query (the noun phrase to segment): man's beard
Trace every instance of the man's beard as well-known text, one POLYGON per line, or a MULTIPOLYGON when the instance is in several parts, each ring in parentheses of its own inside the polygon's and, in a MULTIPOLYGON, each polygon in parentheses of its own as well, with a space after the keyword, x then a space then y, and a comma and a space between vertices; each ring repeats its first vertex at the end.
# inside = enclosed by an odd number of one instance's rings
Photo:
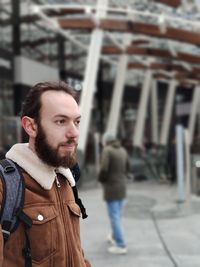
MULTIPOLYGON (((55 167, 61 167, 70 168, 74 166, 76 162, 76 150, 75 148, 74 152, 69 151, 65 156, 59 156, 59 145, 55 148, 54 148, 48 143, 46 135, 40 123, 38 123, 38 132, 35 141, 35 148, 37 155, 42 161, 48 165, 55 167)), ((75 142, 74 140, 70 140, 67 142, 75 142)))

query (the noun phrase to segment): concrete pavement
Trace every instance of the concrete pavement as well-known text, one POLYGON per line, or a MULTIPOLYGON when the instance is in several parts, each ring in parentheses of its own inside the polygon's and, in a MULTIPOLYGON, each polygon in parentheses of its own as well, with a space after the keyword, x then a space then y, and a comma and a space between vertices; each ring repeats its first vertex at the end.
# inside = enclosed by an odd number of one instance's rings
POLYGON ((93 267, 189 267, 200 267, 200 198, 193 195, 189 202, 181 204, 177 202, 177 188, 168 184, 164 184, 151 180, 149 181, 136 182, 128 181, 128 194, 124 210, 123 223, 128 251, 128 255, 112 255, 107 252, 108 244, 106 240, 106 236, 110 231, 110 227, 106 211, 105 203, 102 199, 102 192, 100 184, 95 182, 91 183, 87 182, 83 183, 79 191, 83 202, 87 209, 89 216, 86 220, 81 220, 81 230, 82 242, 86 257, 91 261, 93 267))

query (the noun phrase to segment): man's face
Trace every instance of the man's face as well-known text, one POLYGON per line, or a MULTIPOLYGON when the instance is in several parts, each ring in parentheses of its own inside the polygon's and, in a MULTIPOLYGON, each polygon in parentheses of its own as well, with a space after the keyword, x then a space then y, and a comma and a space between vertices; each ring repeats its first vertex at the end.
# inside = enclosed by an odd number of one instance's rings
POLYGON ((73 97, 64 92, 48 91, 42 94, 41 99, 40 121, 37 126, 37 135, 35 139, 35 150, 38 156, 42 161, 51 166, 57 167, 61 166, 66 167, 71 167, 75 164, 76 160, 76 151, 79 132, 80 112, 77 104, 73 97))

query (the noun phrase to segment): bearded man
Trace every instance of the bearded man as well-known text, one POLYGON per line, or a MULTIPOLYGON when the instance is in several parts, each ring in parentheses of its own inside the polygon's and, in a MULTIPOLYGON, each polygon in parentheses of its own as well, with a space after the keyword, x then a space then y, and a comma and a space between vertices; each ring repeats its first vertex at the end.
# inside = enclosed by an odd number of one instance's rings
MULTIPOLYGON (((5 267, 12 267, 27 266, 24 262, 24 256, 22 252, 28 237, 30 244, 31 262, 30 266, 37 267, 57 266, 62 267, 89 267, 90 263, 85 259, 81 245, 80 238, 79 220, 80 216, 80 207, 76 204, 73 192, 73 188, 75 185, 75 180, 70 170, 76 163, 76 151, 79 133, 80 113, 78 105, 75 99, 75 95, 70 87, 64 83, 59 83, 46 82, 39 83, 32 87, 27 96, 23 105, 21 116, 21 120, 22 126, 29 137, 29 143, 17 143, 6 153, 6 158, 13 160, 20 167, 25 183, 25 202, 23 210, 32 220, 32 226, 28 231, 26 237, 23 230, 24 225, 20 223, 16 230, 11 236, 9 240, 4 244, 2 234, 0 234, 0 266, 5 267)), ((1 183, 0 188, 0 196, 2 196, 3 186, 1 183)))

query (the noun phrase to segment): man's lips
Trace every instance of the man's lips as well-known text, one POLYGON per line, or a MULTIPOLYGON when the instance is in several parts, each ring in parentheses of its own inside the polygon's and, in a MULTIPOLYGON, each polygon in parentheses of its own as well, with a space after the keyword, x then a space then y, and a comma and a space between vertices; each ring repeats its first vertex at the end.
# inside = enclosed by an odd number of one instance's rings
POLYGON ((59 146, 66 149, 71 149, 76 147, 76 143, 74 141, 73 143, 71 142, 69 143, 64 143, 59 146))

